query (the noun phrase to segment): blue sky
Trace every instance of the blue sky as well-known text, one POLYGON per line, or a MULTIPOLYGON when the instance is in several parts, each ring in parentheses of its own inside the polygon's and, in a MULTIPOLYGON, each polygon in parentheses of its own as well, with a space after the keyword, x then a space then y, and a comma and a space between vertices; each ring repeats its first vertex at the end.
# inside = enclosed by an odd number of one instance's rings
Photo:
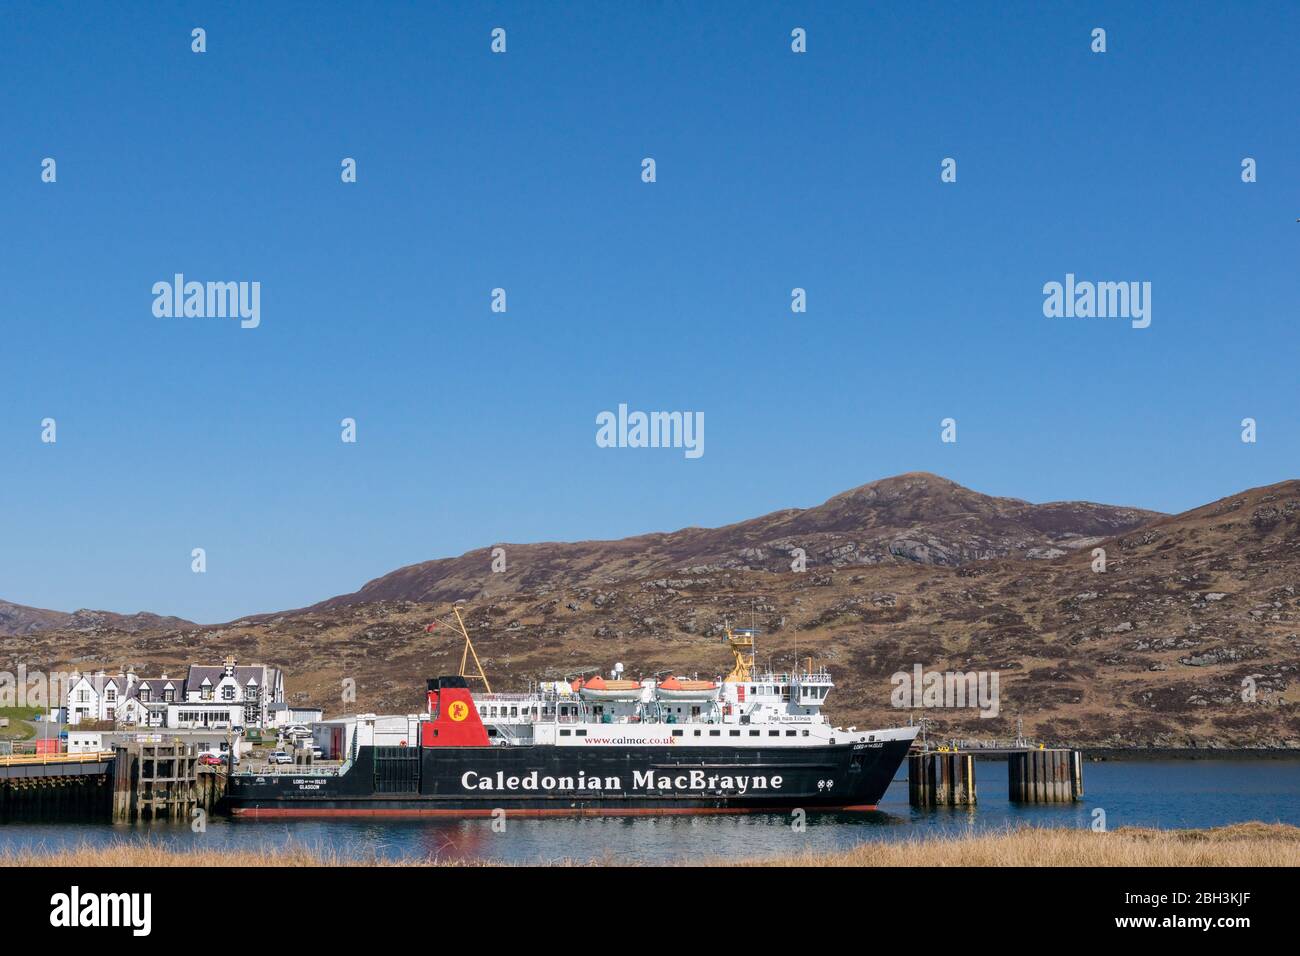
POLYGON ((315 602, 402 565, 504 541, 595 538, 726 523, 784 507, 813 505, 846 488, 908 470, 932 470, 983 492, 1041 500, 1086 499, 1174 511, 1295 475, 1300 149, 1296 5, 884 4, 6 4, 0 36, 0 220, 7 234, 0 263, 0 599, 53 608, 147 609, 209 622, 315 602), (190 279, 260 281, 262 325, 153 316, 151 286, 180 272, 190 279), (703 411, 706 451, 597 448, 595 415, 622 402, 634 409, 703 411), (1043 317, 1043 283, 1079 278, 1152 282, 1152 323, 1043 317), (357 158, 358 183, 340 182, 341 158, 357 158), (808 313, 790 313, 791 288, 807 289, 808 313), (507 289, 508 313, 489 311, 491 288, 507 289), (1258 443, 1241 443, 1239 422, 1258 419, 1258 443), (939 421, 957 419, 958 442, 941 444, 939 421), (357 444, 339 441, 344 416, 358 420, 357 444), (207 549, 208 573, 190 573, 193 547, 207 549), (808 53, 790 52, 793 27, 808 30, 808 53), (488 51, 495 26, 507 29, 507 54, 488 51), (958 160, 957 183, 940 183, 942 158, 958 160), (58 420, 57 444, 39 441, 43 418, 58 420), (1258 160, 1258 183, 1240 181, 1244 156, 1258 160), (194 26, 207 29, 207 53, 190 52, 194 26), (1107 29, 1107 53, 1089 51, 1095 26, 1107 29), (57 183, 39 180, 45 156, 57 159, 57 183), (657 160, 657 183, 639 178, 645 156, 657 160))

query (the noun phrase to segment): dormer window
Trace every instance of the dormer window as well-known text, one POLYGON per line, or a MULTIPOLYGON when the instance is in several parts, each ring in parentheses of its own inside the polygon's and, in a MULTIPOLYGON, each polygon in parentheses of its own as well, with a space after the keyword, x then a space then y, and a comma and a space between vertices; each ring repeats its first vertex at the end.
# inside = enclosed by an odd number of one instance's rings
POLYGON ((139 693, 139 698, 142 703, 149 703, 151 696, 151 690, 146 686, 141 686, 139 693))
POLYGON ((173 689, 169 688, 164 691, 164 702, 173 702, 175 698, 175 693, 173 689))

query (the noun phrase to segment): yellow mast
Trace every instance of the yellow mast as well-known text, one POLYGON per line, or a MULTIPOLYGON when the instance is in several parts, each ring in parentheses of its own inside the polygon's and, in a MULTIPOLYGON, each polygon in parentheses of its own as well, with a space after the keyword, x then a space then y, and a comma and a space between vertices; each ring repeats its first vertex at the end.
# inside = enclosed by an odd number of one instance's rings
POLYGON ((735 631, 728 625, 726 629, 726 640, 734 657, 734 665, 729 674, 724 678, 724 682, 744 683, 750 680, 755 661, 754 650, 754 628, 742 629, 735 631))
MULTIPOLYGON (((462 656, 458 673, 463 678, 481 680, 487 692, 492 693, 489 681, 474 648, 458 606, 452 605, 457 624, 457 629, 464 638, 465 642, 462 652, 462 656), (477 673, 473 674, 467 673, 467 668, 471 657, 477 673)), ((431 630, 434 625, 430 625, 425 630, 431 630)))

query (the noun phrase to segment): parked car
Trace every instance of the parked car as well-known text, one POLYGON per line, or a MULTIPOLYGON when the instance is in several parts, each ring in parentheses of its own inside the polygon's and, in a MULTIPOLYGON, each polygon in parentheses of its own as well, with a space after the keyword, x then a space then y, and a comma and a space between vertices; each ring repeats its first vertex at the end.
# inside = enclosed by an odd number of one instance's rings
POLYGON ((275 764, 289 764, 293 763, 293 758, 289 753, 283 750, 278 750, 269 755, 269 762, 275 764))
POLYGON ((314 759, 323 759, 323 751, 321 747, 317 746, 311 746, 311 752, 314 759))
POLYGON ((224 762, 220 755, 213 753, 201 753, 198 759, 199 763, 205 765, 220 765, 224 762))
POLYGON ((289 738, 308 738, 312 736, 311 730, 303 725, 292 725, 284 729, 284 735, 289 738))
MULTIPOLYGON (((223 765, 227 764, 229 756, 229 753, 223 753, 219 755, 219 762, 223 765)), ((241 759, 236 755, 234 758, 235 765, 238 765, 241 759)))

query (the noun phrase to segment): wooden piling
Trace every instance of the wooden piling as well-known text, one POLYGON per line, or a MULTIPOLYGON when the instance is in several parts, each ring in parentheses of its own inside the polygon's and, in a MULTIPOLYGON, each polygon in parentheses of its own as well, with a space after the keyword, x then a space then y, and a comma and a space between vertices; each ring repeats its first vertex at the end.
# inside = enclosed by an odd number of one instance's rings
POLYGON ((1083 793, 1081 751, 1065 749, 1041 749, 1011 753, 1008 757, 1008 795, 1011 802, 1038 803, 1070 802, 1082 799, 1083 793))
POLYGON ((161 819, 188 820, 192 810, 202 802, 198 778, 198 758, 194 747, 177 742, 168 743, 148 742, 128 744, 115 749, 112 817, 115 822, 132 822, 143 819, 161 819))
POLYGON ((913 754, 908 757, 909 775, 909 802, 915 807, 956 806, 974 805, 977 801, 974 756, 967 753, 938 751, 913 754))

